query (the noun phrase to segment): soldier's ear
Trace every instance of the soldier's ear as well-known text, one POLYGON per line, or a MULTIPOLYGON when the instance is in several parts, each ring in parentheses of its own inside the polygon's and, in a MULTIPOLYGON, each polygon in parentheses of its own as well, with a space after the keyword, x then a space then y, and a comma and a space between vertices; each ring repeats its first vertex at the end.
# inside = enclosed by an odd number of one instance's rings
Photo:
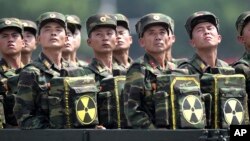
POLYGON ((192 38, 189 42, 190 45, 194 48, 195 48, 195 43, 192 38))
POLYGON ((88 46, 91 46, 91 39, 88 38, 87 41, 88 46))
POLYGON ((141 47, 144 48, 145 46, 145 42, 143 38, 139 38, 139 40, 138 40, 141 47))
POLYGON ((40 44, 40 37, 39 34, 36 38, 37 44, 40 44))
POLYGON ((176 37, 175 39, 175 35, 171 35, 171 39, 172 43, 175 43, 176 37))
POLYGON ((240 44, 244 45, 245 43, 245 38, 243 36, 239 35, 238 37, 237 35, 237 39, 240 44))

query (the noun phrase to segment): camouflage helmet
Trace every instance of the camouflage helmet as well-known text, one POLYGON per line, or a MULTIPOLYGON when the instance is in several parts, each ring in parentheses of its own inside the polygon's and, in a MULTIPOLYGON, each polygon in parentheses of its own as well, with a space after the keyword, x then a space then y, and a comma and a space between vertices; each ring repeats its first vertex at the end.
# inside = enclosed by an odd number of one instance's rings
POLYGON ((123 26, 125 28, 129 30, 129 21, 125 15, 118 13, 114 15, 117 21, 117 26, 123 26))
POLYGON ((109 14, 95 14, 97 15, 93 15, 88 18, 86 22, 86 26, 88 37, 92 31, 96 28, 98 27, 102 27, 105 26, 110 27, 116 30, 117 22, 114 16, 109 14))
POLYGON ((2 29, 9 28, 13 28, 17 29, 18 32, 22 35, 23 35, 23 27, 22 23, 19 19, 15 18, 3 18, 1 19, 0 20, 0 31, 2 31, 2 29))
POLYGON ((40 30, 46 23, 51 22, 55 22, 59 24, 63 27, 66 28, 66 21, 65 17, 62 13, 54 12, 47 12, 43 13, 38 17, 36 21, 38 26, 39 32, 40 30))
POLYGON ((213 24, 217 29, 218 31, 219 27, 219 21, 217 17, 212 13, 208 11, 200 11, 193 13, 187 20, 185 26, 186 30, 190 37, 191 39, 192 37, 192 32, 194 27, 198 24, 204 22, 209 22, 213 24))
POLYGON ((30 31, 35 37, 38 29, 37 28, 37 27, 36 23, 30 20, 21 20, 23 25, 24 31, 30 31))
POLYGON ((250 15, 250 11, 246 11, 242 13, 241 13, 237 20, 235 24, 236 25, 236 29, 237 29, 239 35, 243 35, 242 34, 243 29, 248 22, 249 20, 250 22, 250 17, 249 19, 250 15))
POLYGON ((143 37, 142 36, 145 30, 148 26, 156 24, 160 24, 164 26, 164 28, 165 26, 167 30, 169 27, 172 32, 174 31, 174 20, 168 16, 164 14, 160 13, 151 13, 149 14, 148 14, 140 18, 140 20, 136 23, 135 28, 136 26, 136 31, 139 36, 139 37, 143 37))
POLYGON ((72 25, 76 26, 77 29, 81 30, 82 24, 81 26, 81 21, 79 17, 75 15, 65 15, 66 19, 67 26, 68 25, 72 25))

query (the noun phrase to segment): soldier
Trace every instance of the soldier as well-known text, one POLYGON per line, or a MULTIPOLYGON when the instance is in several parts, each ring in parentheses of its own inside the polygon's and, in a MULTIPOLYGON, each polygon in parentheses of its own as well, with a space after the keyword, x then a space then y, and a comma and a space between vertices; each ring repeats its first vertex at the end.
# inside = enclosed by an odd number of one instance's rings
MULTIPOLYGON (((85 70, 87 75, 94 74, 97 86, 99 87, 101 82, 104 78, 113 77, 113 64, 112 60, 113 56, 113 51, 115 48, 117 44, 117 38, 116 27, 117 25, 116 20, 114 16, 109 14, 97 14, 89 17, 86 22, 86 26, 88 37, 87 41, 88 45, 92 48, 94 53, 94 57, 91 62, 85 70)), ((96 128, 105 129, 105 127, 101 125, 96 127, 96 128)))
POLYGON ((35 129, 48 128, 50 127, 48 107, 48 99, 49 83, 52 78, 56 76, 60 76, 60 70, 66 66, 69 66, 62 59, 62 49, 64 46, 67 38, 66 33, 66 24, 65 17, 63 14, 56 12, 47 12, 42 14, 37 18, 38 31, 37 42, 42 47, 42 51, 36 60, 35 60, 30 64, 26 66, 20 74, 18 85, 18 92, 16 98, 16 103, 14 107, 14 111, 19 125, 22 129, 35 129))
POLYGON ((111 76, 113 76, 113 64, 112 60, 113 56, 113 51, 117 44, 116 35, 116 24, 117 26, 116 20, 113 15, 103 14, 99 14, 89 17, 86 23, 88 36, 87 42, 89 46, 93 49, 94 53, 94 57, 91 62, 88 66, 88 68, 91 72, 95 74, 95 79, 98 85, 102 79, 111 76))
POLYGON ((132 59, 133 58, 129 57, 129 49, 132 43, 132 38, 130 34, 129 26, 129 22, 127 18, 122 14, 115 14, 115 15, 117 22, 117 29, 116 27, 117 32, 117 36, 118 42, 116 47, 114 51, 113 52, 115 67, 114 69, 116 70, 117 69, 121 71, 123 75, 125 75, 128 68, 132 63, 132 59))
POLYGON ((31 62, 32 54, 32 53, 36 48, 36 38, 37 30, 37 26, 33 21, 27 20, 22 20, 23 25, 24 29, 24 38, 25 46, 22 50, 21 57, 21 59, 24 65, 26 65, 31 62))
POLYGON ((180 64, 179 68, 186 68, 188 69, 190 74, 197 74, 197 73, 201 75, 208 69, 206 68, 215 67, 224 67, 229 65, 225 62, 217 58, 217 48, 221 41, 221 36, 219 33, 219 27, 218 18, 212 13, 208 11, 200 11, 194 13, 188 18, 186 22, 185 27, 190 38, 190 44, 194 47, 195 51, 195 54, 191 60, 187 63, 187 62, 180 64))
POLYGON ((2 103, 4 107, 4 114, 1 108, 0 109, 0 128, 3 127, 3 122, 5 128, 7 128, 17 126, 17 123, 15 117, 13 113, 14 99, 14 92, 13 88, 11 93, 11 89, 7 85, 8 79, 18 74, 23 66, 22 62, 21 61, 21 51, 24 46, 23 35, 23 28, 22 24, 20 20, 15 18, 4 18, 0 19, 0 50, 2 57, 2 58, 0 62, 0 78, 1 82, 0 103, 0 108, 2 103), (4 118, 5 115, 5 120, 4 118))
MULTIPOLYGON (((241 58, 233 64, 234 69, 235 67, 236 73, 244 74, 246 78, 246 90, 248 94, 248 99, 249 97, 250 91, 250 58, 249 60, 250 52, 250 31, 249 33, 250 25, 250 11, 246 11, 242 13, 241 13, 238 18, 235 25, 238 32, 238 36, 237 38, 240 43, 244 46, 245 50, 245 52, 241 58)), ((248 111, 250 108, 249 99, 248 100, 248 111)))
POLYGON ((68 40, 66 44, 66 48, 64 48, 62 54, 64 59, 68 60, 69 61, 73 64, 80 67, 87 66, 87 62, 83 61, 84 60, 79 60, 77 57, 77 51, 79 48, 81 44, 81 21, 79 17, 75 15, 68 15, 64 16, 66 17, 67 26, 69 30, 68 35, 69 40, 68 40))
POLYGON ((170 47, 166 52, 166 57, 167 61, 169 61, 176 65, 177 66, 183 62, 188 60, 185 58, 177 58, 179 59, 173 58, 172 53, 172 47, 175 42, 174 27, 174 20, 170 17, 168 18, 170 18, 172 22, 171 23, 171 29, 167 32, 169 32, 169 35, 171 39, 169 43, 171 45, 171 49, 170 47))
POLYGON ((169 42, 171 42, 171 38, 169 33, 169 29, 173 31, 171 24, 172 20, 166 15, 159 13, 150 13, 140 18, 136 25, 136 30, 139 36, 139 40, 140 46, 144 48, 146 52, 144 56, 137 59, 128 70, 126 77, 126 82, 124 90, 125 94, 125 112, 132 127, 133 128, 143 128, 152 129, 156 128, 155 124, 154 111, 154 106, 152 99, 151 99, 156 87, 156 77, 160 75, 165 74, 170 70, 174 68, 166 61, 165 57, 166 53, 165 52, 171 48, 169 42))

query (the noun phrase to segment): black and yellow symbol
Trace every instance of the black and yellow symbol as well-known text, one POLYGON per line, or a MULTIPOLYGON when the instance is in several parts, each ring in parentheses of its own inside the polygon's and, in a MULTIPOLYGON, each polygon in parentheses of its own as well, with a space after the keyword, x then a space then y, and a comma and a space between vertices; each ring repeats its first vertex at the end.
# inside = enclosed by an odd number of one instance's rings
POLYGON ((97 107, 95 101, 90 97, 86 95, 79 97, 79 100, 77 100, 76 105, 76 115, 78 120, 81 124, 86 125, 90 124, 96 119, 97 113, 97 107))
POLYGON ((230 125, 230 124, 237 125, 241 124, 243 120, 244 116, 244 110, 242 105, 238 100, 234 98, 231 98, 227 100, 224 105, 224 109, 223 109, 226 122, 230 125))
POLYGON ((198 97, 193 95, 189 95, 187 96, 183 99, 182 108, 183 113, 184 117, 187 121, 188 122, 191 124, 198 124, 202 120, 204 112, 203 110, 203 106, 202 103, 198 97))

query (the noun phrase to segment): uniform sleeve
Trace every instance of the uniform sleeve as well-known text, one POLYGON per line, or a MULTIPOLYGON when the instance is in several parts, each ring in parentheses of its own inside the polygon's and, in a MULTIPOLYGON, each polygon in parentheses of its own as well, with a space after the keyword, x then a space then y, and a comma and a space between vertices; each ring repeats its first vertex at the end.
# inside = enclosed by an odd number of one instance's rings
MULTIPOLYGON (((235 72, 238 74, 243 74, 245 76, 246 80, 246 90, 249 95, 250 93, 250 68, 244 64, 240 64, 239 62, 239 64, 232 66, 235 68, 235 72)), ((249 96, 248 97, 249 99, 249 96)))
POLYGON ((145 72, 139 65, 132 65, 128 71, 127 75, 126 76, 126 82, 124 90, 125 98, 124 100, 125 104, 125 113, 127 117, 130 124, 131 124, 132 128, 155 128, 151 120, 150 120, 148 111, 143 102, 144 101, 143 98, 145 94, 144 88, 144 84, 145 72))
POLYGON ((20 128, 25 129, 32 129, 47 128, 48 126, 48 119, 39 107, 43 106, 38 104, 37 100, 38 101, 42 101, 42 96, 39 96, 39 91, 36 89, 38 85, 37 77, 38 79, 38 73, 32 70, 26 69, 21 72, 19 77, 18 86, 18 91, 16 97, 16 102, 14 108, 14 112, 20 128), (41 112, 40 113, 40 114, 37 113, 41 112))

